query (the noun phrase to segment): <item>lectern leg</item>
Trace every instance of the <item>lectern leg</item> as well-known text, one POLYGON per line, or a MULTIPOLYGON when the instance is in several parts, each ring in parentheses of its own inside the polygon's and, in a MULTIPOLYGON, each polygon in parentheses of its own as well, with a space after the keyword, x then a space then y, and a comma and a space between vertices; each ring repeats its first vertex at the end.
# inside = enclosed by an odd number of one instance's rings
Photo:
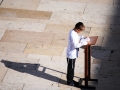
POLYGON ((95 89, 95 87, 91 86, 90 87, 88 81, 97 81, 97 79, 91 79, 90 75, 91 76, 90 70, 91 72, 91 46, 90 45, 86 45, 85 48, 85 78, 84 79, 80 79, 79 83, 80 82, 81 83, 80 88, 86 88, 91 89, 95 89), (85 81, 85 85, 82 85, 82 81, 84 80, 85 81))

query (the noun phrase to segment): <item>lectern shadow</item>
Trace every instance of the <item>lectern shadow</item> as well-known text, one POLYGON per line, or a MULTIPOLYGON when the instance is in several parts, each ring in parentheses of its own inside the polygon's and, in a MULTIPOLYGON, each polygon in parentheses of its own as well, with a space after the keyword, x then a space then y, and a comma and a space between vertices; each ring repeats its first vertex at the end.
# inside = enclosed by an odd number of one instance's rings
MULTIPOLYGON (((46 69, 52 70, 60 73, 67 74, 53 69, 52 69, 42 66, 39 65, 41 64, 36 64, 26 63, 22 63, 14 62, 6 60, 1 60, 1 63, 5 63, 4 64, 6 67, 14 70, 22 73, 25 73, 36 76, 37 77, 43 78, 47 80, 49 80, 55 82, 60 82, 58 83, 66 85, 66 80, 64 80, 55 76, 50 75, 46 73, 45 72, 46 69), (43 70, 41 71, 38 70, 38 67, 43 67, 43 70), (32 71, 37 71, 35 73, 32 71)), ((88 90, 86 89, 80 89, 83 90, 88 90)), ((93 90, 95 89, 90 89, 93 90)))

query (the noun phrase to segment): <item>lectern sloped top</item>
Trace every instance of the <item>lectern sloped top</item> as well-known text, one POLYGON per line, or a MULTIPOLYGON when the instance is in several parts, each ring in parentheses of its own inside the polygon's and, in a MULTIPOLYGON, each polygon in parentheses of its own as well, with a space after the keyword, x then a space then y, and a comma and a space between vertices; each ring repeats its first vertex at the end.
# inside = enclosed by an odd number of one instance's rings
POLYGON ((98 36, 93 36, 89 37, 90 39, 90 44, 88 45, 95 45, 96 42, 98 38, 98 36))

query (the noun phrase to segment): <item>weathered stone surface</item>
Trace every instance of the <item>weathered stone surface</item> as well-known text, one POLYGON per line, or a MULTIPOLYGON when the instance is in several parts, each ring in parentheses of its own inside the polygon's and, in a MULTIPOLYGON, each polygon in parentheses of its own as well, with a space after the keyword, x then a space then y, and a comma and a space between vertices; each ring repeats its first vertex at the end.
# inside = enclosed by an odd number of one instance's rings
POLYGON ((105 60, 109 60, 111 52, 112 51, 106 50, 98 50, 92 49, 92 55, 90 55, 96 59, 105 60))
POLYGON ((89 35, 90 36, 96 36, 94 35, 99 36, 101 36, 106 37, 104 36, 108 35, 109 30, 107 29, 94 28, 91 28, 89 35))
POLYGON ((40 19, 39 22, 39 23, 50 24, 60 24, 61 22, 62 21, 50 20, 44 20, 40 19))
POLYGON ((22 53, 8 53, 7 52, 6 57, 10 57, 13 58, 11 57, 16 58, 24 58, 24 60, 27 56, 27 54, 22 54, 24 53, 20 54, 22 53))
MULTIPOLYGON (((106 83, 108 84, 103 84, 97 85, 96 90, 115 90, 113 89, 118 90, 119 90, 120 86, 119 88, 119 84, 114 84, 114 85, 111 83, 106 83)), ((110 80, 110 82, 111 82, 111 81, 110 80)))
POLYGON ((74 28, 74 27, 69 25, 65 25, 53 24, 47 24, 47 25, 44 32, 55 33, 59 33, 60 34, 61 33, 66 34, 70 33, 68 32, 74 28))
POLYGON ((42 86, 39 84, 28 84, 24 86, 23 90, 60 90, 60 88, 58 87, 54 87, 46 85, 42 85, 42 86))
POLYGON ((66 62, 66 57, 60 56, 53 56, 52 59, 52 61, 65 62, 66 62))
POLYGON ((3 80, 3 83, 12 83, 10 84, 17 83, 25 83, 26 82, 26 78, 24 77, 26 77, 26 73, 24 73, 24 70, 22 70, 18 69, 18 72, 15 68, 15 70, 9 69, 8 70, 3 80), (22 73, 22 71, 23 71, 23 72, 22 73))
POLYGON ((9 21, 16 21, 17 19, 17 17, 9 17, 3 16, 5 17, 1 16, 0 15, 0 20, 9 21))
POLYGON ((7 28, 7 30, 15 30, 28 31, 41 32, 43 32, 45 28, 46 24, 38 23, 24 22, 20 22, 14 21, 12 22, 8 22, 8 26, 6 26, 7 28))
POLYGON ((7 68, 4 68, 0 67, 0 81, 1 83, 4 78, 7 71, 7 68))
POLYGON ((84 8, 86 4, 84 3, 68 2, 64 2, 64 3, 59 1, 55 2, 57 1, 51 1, 43 2, 41 1, 37 9, 37 10, 46 11, 63 11, 76 12, 83 12, 84 10, 84 8), (77 8, 72 8, 72 7, 76 7, 77 8), (53 5, 54 5, 54 6, 53 7, 53 5), (80 8, 82 9, 79 9, 80 8))
POLYGON ((58 47, 54 46, 42 45, 28 44, 24 52, 24 53, 31 54, 35 54, 48 55, 60 55, 58 56, 62 55, 63 47, 60 47, 56 46, 58 47))
POLYGON ((23 90, 23 88, 24 84, 20 84, 16 83, 13 84, 9 83, 0 83, 0 90, 23 90))
POLYGON ((28 53, 27 58, 34 59, 38 59, 47 61, 51 60, 52 56, 46 55, 34 54, 29 54, 28 53))
POLYGON ((111 53, 110 60, 115 61, 119 61, 120 57, 120 51, 114 51, 111 53))
POLYGON ((23 22, 31 22, 34 23, 32 22, 37 23, 39 22, 39 19, 35 19, 27 18, 16 18, 18 19, 14 21, 23 22))
POLYGON ((99 74, 101 66, 101 64, 91 64, 91 74, 95 75, 99 74))
POLYGON ((66 58, 66 53, 67 47, 64 47, 62 54, 62 56, 65 56, 66 58))
POLYGON ((2 52, 15 53, 23 53, 24 50, 26 46, 26 44, 12 43, 4 42, 0 42, 0 51, 2 52))
POLYGON ((0 57, 3 56, 4 56, 8 53, 4 52, 0 52, 0 57))
POLYGON ((1 6, 1 7, 10 8, 24 9, 35 10, 36 10, 37 6, 38 7, 40 0, 29 0, 23 1, 25 0, 18 1, 10 0, 8 1, 4 1, 1 6), (33 5, 33 3, 34 3, 34 4, 33 5))
MULTIPOLYGON (((110 35, 112 36, 108 36, 108 37, 103 39, 102 47, 103 49, 114 50, 119 50, 120 48, 120 44, 119 43, 120 39, 119 35, 110 35)), ((111 32, 111 34, 112 34, 112 33, 111 32)))
POLYGON ((8 42, 17 43, 15 42, 20 43, 30 43, 30 44, 34 43, 35 44, 39 44, 44 45, 45 44, 50 45, 54 36, 54 34, 48 33, 42 33, 38 32, 40 33, 34 32, 22 31, 8 30, 7 30, 3 37, 1 41, 8 42))
POLYGON ((1 27, 0 30, 0 41, 3 36, 6 30, 3 30, 1 27))
MULTIPOLYGON (((89 3, 102 4, 113 4, 113 2, 114 0, 56 0, 58 1, 62 1, 64 4, 64 1, 67 2, 65 1, 69 2, 73 2, 84 3, 89 3)), ((46 2, 48 0, 41 0, 42 2, 46 2)), ((52 1, 57 1, 55 0, 49 0, 52 1)), ((118 2, 115 3, 118 4, 118 2)), ((118 0, 115 0, 116 1, 118 0)))
MULTIPOLYGON (((67 69, 67 62, 65 58, 64 61, 51 60, 51 61, 44 60, 40 60, 39 62, 40 66, 38 69, 39 71, 43 71, 43 72, 48 69, 49 70, 50 70, 60 73, 66 73, 67 69)), ((58 57, 57 59, 59 59, 58 57)))
POLYGON ((120 5, 120 1, 118 0, 114 0, 114 5, 120 5))
POLYGON ((54 38, 51 45, 56 46, 66 47, 68 42, 68 34, 61 34, 63 35, 59 34, 55 34, 54 38))
POLYGON ((116 12, 119 12, 120 9, 118 8, 120 8, 119 5, 108 5, 102 4, 104 5, 98 4, 87 4, 86 8, 84 13, 87 14, 93 14, 106 15, 115 15, 120 16, 119 13, 116 12))
POLYGON ((5 17, 13 17, 22 18, 26 18, 39 19, 49 19, 52 13, 50 12, 41 11, 27 10, 18 9, 6 8, 0 8, 0 16, 5 17))
POLYGON ((119 77, 120 76, 120 72, 118 71, 120 71, 119 64, 116 60, 116 62, 110 61, 109 62, 103 63, 102 62, 102 66, 100 72, 100 76, 105 77, 119 77), (118 74, 113 74, 116 73, 118 74))

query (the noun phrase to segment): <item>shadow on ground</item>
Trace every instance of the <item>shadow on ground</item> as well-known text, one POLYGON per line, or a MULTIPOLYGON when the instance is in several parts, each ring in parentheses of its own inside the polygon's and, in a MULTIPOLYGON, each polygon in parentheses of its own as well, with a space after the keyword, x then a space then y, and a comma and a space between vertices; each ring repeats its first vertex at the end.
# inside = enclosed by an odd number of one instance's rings
MULTIPOLYGON (((1 61, 6 67, 14 70, 22 73, 25 73, 36 76, 37 77, 38 77, 48 80, 55 82, 60 82, 58 83, 66 85, 66 81, 62 79, 55 76, 53 76, 49 74, 45 73, 46 68, 47 69, 57 72, 65 74, 65 73, 52 69, 42 66, 39 65, 41 64, 37 64, 25 63, 19 63, 5 60, 1 60, 1 61), (40 70, 39 72, 38 67, 42 67, 43 69, 41 72, 40 70)), ((87 89, 80 89, 83 90, 89 90, 87 89)), ((93 89, 88 89, 91 90, 95 90, 93 89)))

